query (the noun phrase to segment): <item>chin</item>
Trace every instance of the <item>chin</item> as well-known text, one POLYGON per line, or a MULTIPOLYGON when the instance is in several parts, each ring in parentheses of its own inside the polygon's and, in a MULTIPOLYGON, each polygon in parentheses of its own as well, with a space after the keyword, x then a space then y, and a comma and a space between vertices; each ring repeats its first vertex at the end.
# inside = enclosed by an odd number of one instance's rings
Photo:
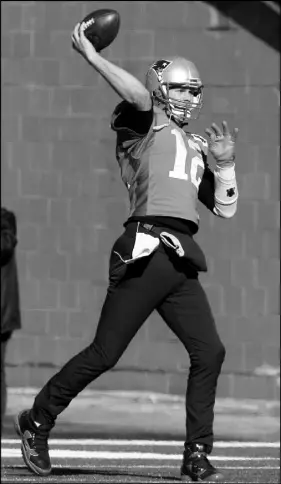
POLYGON ((179 122, 184 124, 188 122, 191 118, 191 114, 190 112, 183 116, 182 112, 179 111, 178 114, 175 110, 172 114, 172 118, 176 119, 179 122))

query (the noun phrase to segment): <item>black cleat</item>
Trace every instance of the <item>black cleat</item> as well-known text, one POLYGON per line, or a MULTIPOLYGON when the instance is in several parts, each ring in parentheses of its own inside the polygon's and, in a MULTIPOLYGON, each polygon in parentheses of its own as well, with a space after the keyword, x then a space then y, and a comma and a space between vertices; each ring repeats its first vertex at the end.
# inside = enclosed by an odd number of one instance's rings
POLYGON ((25 463, 32 472, 41 476, 48 476, 51 472, 51 464, 48 449, 48 439, 50 428, 42 424, 37 426, 37 424, 32 422, 30 416, 30 410, 23 410, 16 416, 14 421, 15 429, 22 441, 21 448, 22 455, 25 463))
POLYGON ((181 469, 181 480, 187 482, 199 482, 203 481, 210 482, 224 482, 225 478, 222 473, 212 466, 207 457, 207 446, 202 444, 198 444, 194 443, 186 447, 184 452, 183 463, 181 469))

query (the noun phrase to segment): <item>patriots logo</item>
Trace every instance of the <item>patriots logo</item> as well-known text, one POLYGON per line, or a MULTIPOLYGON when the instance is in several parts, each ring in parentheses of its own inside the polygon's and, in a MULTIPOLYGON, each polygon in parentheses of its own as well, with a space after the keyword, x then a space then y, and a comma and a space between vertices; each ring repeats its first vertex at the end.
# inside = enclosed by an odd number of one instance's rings
POLYGON ((163 71, 173 62, 171 61, 162 59, 155 62, 152 66, 152 68, 155 72, 159 80, 161 80, 163 71))
POLYGON ((229 188, 231 189, 227 189, 226 192, 228 197, 232 197, 235 193, 235 188, 229 188))

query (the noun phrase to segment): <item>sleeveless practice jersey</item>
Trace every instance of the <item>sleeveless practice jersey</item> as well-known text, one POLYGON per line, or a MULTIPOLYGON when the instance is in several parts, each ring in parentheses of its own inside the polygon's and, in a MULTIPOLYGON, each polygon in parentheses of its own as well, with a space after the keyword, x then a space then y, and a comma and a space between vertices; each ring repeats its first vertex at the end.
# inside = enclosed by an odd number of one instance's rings
MULTIPOLYGON (((153 120, 146 132, 141 133, 141 127, 137 126, 137 116, 146 115, 131 107, 127 102, 121 102, 114 111, 111 127, 117 132, 116 156, 121 169, 121 176, 129 191, 130 201, 130 217, 159 216, 174 217, 198 223, 199 217, 197 211, 198 191, 206 169, 210 172, 207 166, 207 141, 202 137, 196 134, 186 133, 171 120, 170 123, 165 113, 159 108, 153 106, 153 120), (135 118, 132 122, 128 121, 128 114, 135 118)), ((211 182, 212 202, 208 208, 212 209, 214 188, 211 182)))

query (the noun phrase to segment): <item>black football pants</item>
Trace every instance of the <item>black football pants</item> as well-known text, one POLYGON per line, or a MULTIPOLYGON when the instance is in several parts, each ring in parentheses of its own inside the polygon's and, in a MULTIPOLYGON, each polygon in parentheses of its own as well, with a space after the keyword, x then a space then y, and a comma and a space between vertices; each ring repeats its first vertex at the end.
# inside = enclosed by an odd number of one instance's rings
POLYGON ((1 434, 2 432, 2 427, 7 405, 7 388, 6 375, 5 368, 6 364, 5 362, 7 346, 10 339, 12 335, 13 331, 9 331, 2 334, 1 335, 1 434))
MULTIPOLYGON (((154 309, 158 311, 166 323, 184 345, 190 357, 190 366, 186 397, 186 444, 193 442, 207 444, 211 452, 213 443, 213 426, 215 397, 217 381, 225 355, 225 349, 218 335, 208 301, 196 273, 181 259, 176 255, 172 254, 161 244, 158 250, 151 255, 126 266, 120 260, 112 251, 110 261, 110 283, 94 339, 92 343, 69 361, 60 371, 51 378, 36 397, 32 410, 34 419, 43 423, 52 423, 56 418, 69 404, 74 397, 101 374, 114 367, 132 339, 154 309)), ((126 247, 132 243, 135 230, 130 224, 125 232, 116 242, 113 248, 125 255, 126 247)))

